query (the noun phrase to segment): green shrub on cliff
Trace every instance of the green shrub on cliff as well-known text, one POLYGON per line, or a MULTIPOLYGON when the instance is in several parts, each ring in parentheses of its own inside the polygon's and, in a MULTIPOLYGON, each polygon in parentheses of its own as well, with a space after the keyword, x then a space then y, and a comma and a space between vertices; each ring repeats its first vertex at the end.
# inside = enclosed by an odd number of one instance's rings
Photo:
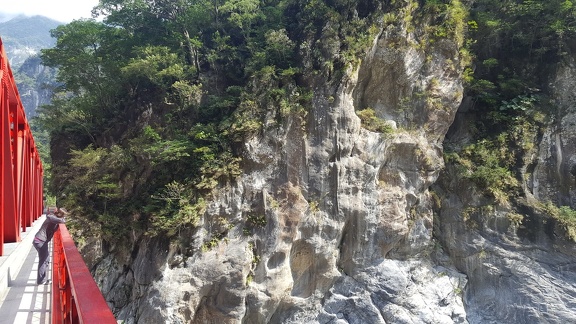
POLYGON ((559 207, 555 206, 552 202, 548 202, 543 204, 543 208, 546 213, 555 219, 560 229, 567 238, 576 243, 576 211, 568 206, 563 206, 559 207))
MULTIPOLYGON (((517 177, 512 170, 519 157, 517 152, 531 148, 514 144, 531 128, 517 125, 534 115, 536 94, 545 80, 544 65, 561 57, 566 48, 566 41, 574 35, 574 7, 567 1, 528 2, 484 0, 476 2, 473 8, 458 0, 409 2, 298 0, 153 1, 101 0, 95 11, 105 18, 101 21, 80 19, 51 31, 57 42, 56 47, 42 51, 44 65, 58 68, 59 91, 52 104, 41 109, 40 120, 53 137, 54 177, 50 189, 91 221, 124 225, 122 229, 144 229, 153 234, 174 234, 169 228, 195 224, 204 202, 214 188, 234 181, 242 172, 242 143, 267 127, 279 127, 290 117, 300 118, 305 125, 313 101, 324 94, 329 100, 333 93, 314 92, 317 84, 327 84, 327 90, 359 63, 380 31, 384 35, 403 20, 414 33, 414 18, 435 26, 427 39, 450 38, 463 49, 460 60, 466 65, 469 47, 478 62, 474 74, 468 69, 466 94, 475 103, 473 112, 480 116, 473 143, 458 154, 457 162, 466 167, 466 175, 500 202, 517 187, 517 177), (182 196, 179 200, 164 199, 176 182, 182 196), (478 26, 472 29, 474 41, 466 41, 467 26, 478 26), (474 22, 468 21, 469 9, 474 22)), ((371 109, 357 111, 364 128, 387 134, 392 128, 371 109)), ((424 37, 416 32, 412 37, 424 37)))
POLYGON ((384 135, 392 133, 393 129, 391 125, 385 120, 376 116, 375 110, 371 108, 365 108, 367 109, 360 110, 356 112, 361 121, 363 127, 371 131, 376 132, 383 133, 384 135))

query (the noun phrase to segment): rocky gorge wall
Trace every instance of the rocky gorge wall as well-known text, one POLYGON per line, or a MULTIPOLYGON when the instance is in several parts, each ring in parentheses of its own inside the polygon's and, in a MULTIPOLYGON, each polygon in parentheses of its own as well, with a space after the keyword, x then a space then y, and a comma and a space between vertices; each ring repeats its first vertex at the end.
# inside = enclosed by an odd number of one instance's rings
MULTIPOLYGON (((527 177, 523 227, 534 226, 528 234, 506 217, 513 207, 504 206, 467 218, 466 208, 482 204, 482 198, 470 183, 455 182, 450 166, 444 166, 443 143, 452 125, 455 134, 464 110, 460 44, 446 39, 424 48, 413 46, 421 35, 400 24, 383 27, 357 69, 349 69, 342 79, 332 81, 328 75, 309 79, 315 95, 308 115, 295 114, 274 125, 271 115, 263 133, 244 144, 244 173, 237 182, 218 187, 199 227, 181 232, 177 243, 134 236, 130 252, 112 247, 92 251, 96 279, 119 320, 129 323, 546 323, 567 323, 576 321, 574 245, 554 236, 527 199, 545 196, 569 199, 573 182, 564 176, 572 171, 570 116, 551 127, 538 145, 527 177), (388 134, 364 129, 356 111, 370 108, 394 130, 388 134), (215 242, 208 249, 203 242, 215 242)), ((566 95, 574 75, 570 64, 558 76, 558 99, 566 95)))

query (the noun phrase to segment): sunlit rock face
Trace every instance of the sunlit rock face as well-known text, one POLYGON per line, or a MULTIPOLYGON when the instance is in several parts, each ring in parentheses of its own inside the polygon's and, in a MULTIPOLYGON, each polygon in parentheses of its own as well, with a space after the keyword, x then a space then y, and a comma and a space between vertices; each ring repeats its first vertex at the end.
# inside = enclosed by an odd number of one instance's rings
POLYGON ((26 59, 19 68, 18 72, 37 81, 31 84, 23 82, 19 82, 18 88, 22 103, 25 108, 27 118, 32 118, 37 115, 36 111, 39 106, 50 104, 53 90, 56 86, 55 75, 54 69, 43 66, 39 57, 37 55, 26 59))
POLYGON ((271 121, 263 133, 245 144, 245 173, 238 182, 217 189, 199 228, 181 233, 181 242, 168 244, 146 240, 135 241, 132 255, 107 255, 101 262, 96 277, 118 318, 132 323, 467 323, 462 296, 468 279, 454 268, 433 239, 432 199, 429 190, 443 168, 442 141, 454 117, 462 97, 458 45, 447 40, 425 50, 416 48, 411 42, 397 40, 415 37, 403 27, 381 29, 360 65, 347 71, 340 81, 318 76, 308 81, 314 92, 313 105, 307 115, 295 114, 275 124, 271 121), (364 129, 356 112, 368 108, 393 129, 387 134, 364 129), (218 236, 216 244, 203 249, 202 244, 218 236))
MULTIPOLYGON (((574 107, 571 100, 576 78, 576 70, 572 62, 568 61, 559 68, 551 91, 558 108, 557 119, 544 128, 541 137, 534 134, 533 147, 524 158, 524 164, 521 168, 523 194, 510 203, 486 208, 489 204, 472 183, 460 181, 455 168, 448 166, 433 186, 434 191, 443 198, 437 214, 435 236, 459 271, 466 275, 468 280, 463 297, 468 323, 567 323, 576 321, 576 310, 573 298, 576 293, 576 270, 574 263, 576 252, 573 242, 568 242, 558 223, 547 215, 544 209, 540 207, 542 203, 551 202, 556 206, 574 206, 574 179, 573 170, 576 134, 574 107)), ((472 117, 467 114, 466 99, 447 137, 455 146, 467 141, 466 120, 472 117)))
MULTIPOLYGON (((443 143, 459 108, 464 112, 461 65, 458 45, 446 39, 426 48, 414 46, 415 35, 402 26, 390 26, 380 31, 359 66, 348 69, 338 81, 326 75, 311 77, 308 81, 315 95, 308 114, 295 114, 278 121, 271 117, 261 134, 244 143, 243 164, 246 172, 236 182, 217 188, 198 228, 182 229, 178 241, 168 242, 135 237, 130 252, 112 249, 99 260, 94 274, 117 318, 129 323, 435 323, 576 323, 573 246, 556 242, 547 232, 541 217, 525 202, 524 229, 509 221, 510 205, 485 212, 486 220, 467 213, 467 207, 482 205, 481 197, 471 184, 455 181, 451 167, 443 164, 443 143), (393 129, 388 134, 365 129, 357 112, 368 109, 393 129), (534 230, 527 230, 532 221, 534 230)), ((532 180, 524 186, 535 196, 555 196, 557 188, 546 162, 550 147, 543 140, 538 157, 531 164, 532 180)), ((565 173, 572 157, 564 153, 561 164, 553 164, 565 173)))

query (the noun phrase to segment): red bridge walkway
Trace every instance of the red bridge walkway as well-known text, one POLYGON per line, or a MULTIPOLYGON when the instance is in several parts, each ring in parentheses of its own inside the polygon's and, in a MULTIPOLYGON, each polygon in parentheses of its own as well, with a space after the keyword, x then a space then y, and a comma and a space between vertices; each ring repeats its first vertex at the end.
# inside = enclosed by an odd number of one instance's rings
POLYGON ((50 285, 36 285, 36 273, 38 260, 36 251, 32 246, 32 239, 44 219, 43 214, 43 168, 3 45, 0 38, 0 303, 0 324, 55 323, 117 324, 115 319, 106 302, 78 251, 65 225, 62 224, 54 236, 52 252, 52 280, 50 285))

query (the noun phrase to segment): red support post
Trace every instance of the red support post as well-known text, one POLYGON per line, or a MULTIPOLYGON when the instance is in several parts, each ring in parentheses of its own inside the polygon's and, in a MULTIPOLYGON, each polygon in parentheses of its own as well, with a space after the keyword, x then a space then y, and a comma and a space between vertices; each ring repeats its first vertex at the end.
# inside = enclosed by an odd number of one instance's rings
POLYGON ((62 296, 67 294, 66 287, 66 282, 59 282, 66 279, 66 274, 61 272, 66 270, 63 252, 62 241, 60 231, 55 231, 53 238, 53 251, 52 256, 53 260, 52 265, 52 315, 52 323, 64 323, 63 318, 63 313, 62 296), (63 286, 63 290, 59 289, 63 286))
MULTIPOLYGON (((16 200, 14 188, 14 183, 12 167, 12 152, 9 110, 8 105, 8 99, 7 88, 3 77, 0 86, 0 141, 2 151, 0 157, 0 236, 1 240, 0 251, 0 255, 4 255, 3 250, 3 243, 9 239, 13 239, 12 234, 7 234, 12 227, 16 213, 16 200)), ((0 69, 4 64, 5 57, 0 56, 0 69)))

